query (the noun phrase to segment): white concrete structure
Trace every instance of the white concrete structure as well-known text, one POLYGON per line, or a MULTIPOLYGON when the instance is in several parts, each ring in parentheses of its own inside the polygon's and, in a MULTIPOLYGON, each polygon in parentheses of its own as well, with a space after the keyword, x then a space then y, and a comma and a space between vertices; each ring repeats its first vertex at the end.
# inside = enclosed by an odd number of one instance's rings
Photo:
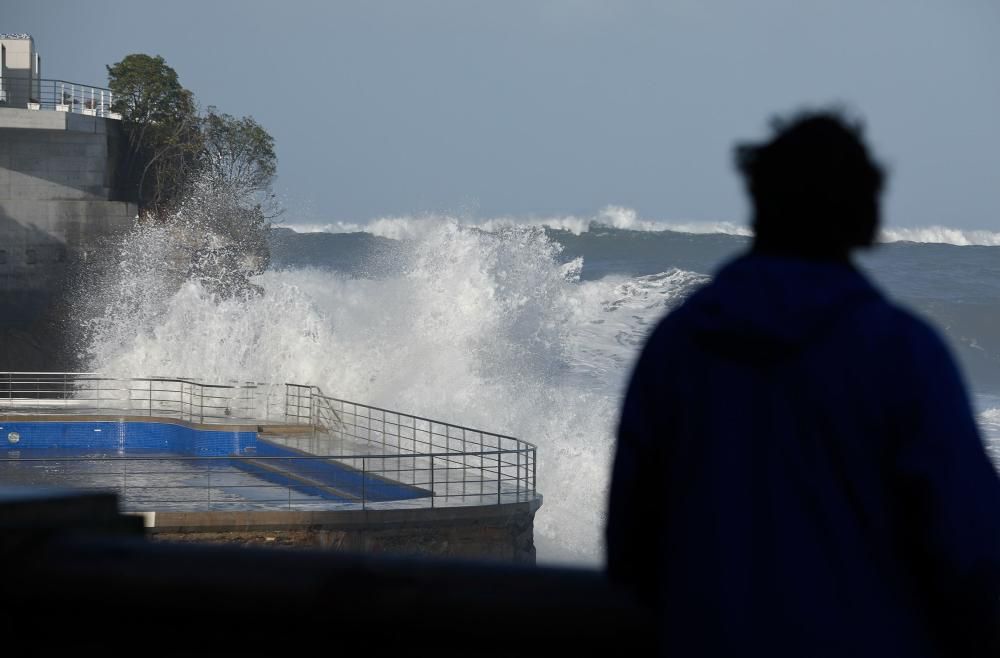
POLYGON ((8 107, 27 108, 29 102, 39 102, 40 96, 41 63, 40 56, 35 49, 34 42, 30 35, 0 33, 0 102, 5 102, 8 107))

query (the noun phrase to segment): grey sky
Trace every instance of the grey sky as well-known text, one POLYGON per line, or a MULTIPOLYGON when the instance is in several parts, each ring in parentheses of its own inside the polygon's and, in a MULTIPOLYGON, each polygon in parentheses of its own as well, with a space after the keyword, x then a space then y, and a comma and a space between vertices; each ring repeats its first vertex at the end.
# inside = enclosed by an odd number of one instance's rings
POLYGON ((365 220, 376 216, 440 211, 478 215, 592 214, 610 203, 635 208, 643 218, 744 221, 746 205, 730 163, 733 142, 764 136, 767 116, 806 105, 843 101, 866 119, 877 153, 893 169, 886 215, 890 226, 942 225, 1000 230, 1000 4, 993 0, 801 0, 618 2, 536 0, 349 2, 70 1, 2 0, 0 31, 32 33, 43 57, 43 77, 104 84, 105 66, 134 51, 163 55, 202 104, 257 118, 277 139, 280 185, 292 221, 365 220))

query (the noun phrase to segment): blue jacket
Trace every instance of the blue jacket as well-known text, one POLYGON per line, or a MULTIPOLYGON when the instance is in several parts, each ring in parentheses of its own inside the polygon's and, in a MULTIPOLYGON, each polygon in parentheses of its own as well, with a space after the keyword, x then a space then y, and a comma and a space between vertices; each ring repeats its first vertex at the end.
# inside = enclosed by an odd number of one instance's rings
POLYGON ((890 303, 848 262, 818 262, 750 254, 736 259, 657 326, 636 365, 621 415, 606 534, 609 576, 631 586, 657 610, 665 655, 880 656, 984 655, 1000 624, 1000 482, 985 453, 957 367, 937 334, 925 323, 890 303))

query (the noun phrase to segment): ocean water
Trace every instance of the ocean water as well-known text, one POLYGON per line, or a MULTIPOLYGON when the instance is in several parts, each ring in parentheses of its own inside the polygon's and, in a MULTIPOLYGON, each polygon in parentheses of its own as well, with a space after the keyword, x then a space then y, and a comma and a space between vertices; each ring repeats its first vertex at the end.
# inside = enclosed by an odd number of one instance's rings
MULTIPOLYGON (((127 376, 178 375, 207 379, 309 382, 336 396, 521 437, 539 445, 539 487, 546 500, 535 521, 539 561, 598 563, 602 558, 601 534, 618 409, 632 362, 658 319, 707 281, 720 264, 748 247, 747 229, 731 224, 664 223, 640 220, 628 209, 610 208, 594 218, 504 218, 476 220, 437 216, 386 218, 361 225, 331 224, 276 228, 271 235, 272 267, 254 280, 264 291, 259 297, 220 299, 204 286, 163 265, 175 247, 164 229, 138 228, 120 248, 118 265, 92 295, 101 312, 87 320, 81 350, 92 370, 127 376)), ((860 258, 860 264, 890 296, 929 319, 946 336, 965 373, 989 450, 1000 456, 1000 234, 936 228, 887 232, 884 244, 860 258)))

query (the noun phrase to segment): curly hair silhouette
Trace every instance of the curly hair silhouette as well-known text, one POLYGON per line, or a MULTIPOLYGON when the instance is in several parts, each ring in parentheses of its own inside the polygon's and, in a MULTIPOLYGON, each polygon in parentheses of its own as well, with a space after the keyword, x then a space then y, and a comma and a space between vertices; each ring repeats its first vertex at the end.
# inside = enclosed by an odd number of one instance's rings
POLYGON ((810 258, 843 258, 853 247, 867 247, 874 243, 879 225, 879 196, 885 181, 884 169, 872 159, 863 141, 863 127, 860 122, 847 119, 839 111, 802 112, 787 120, 779 118, 772 121, 775 136, 767 143, 737 145, 735 152, 736 165, 743 176, 753 204, 754 249, 761 252, 810 258))

